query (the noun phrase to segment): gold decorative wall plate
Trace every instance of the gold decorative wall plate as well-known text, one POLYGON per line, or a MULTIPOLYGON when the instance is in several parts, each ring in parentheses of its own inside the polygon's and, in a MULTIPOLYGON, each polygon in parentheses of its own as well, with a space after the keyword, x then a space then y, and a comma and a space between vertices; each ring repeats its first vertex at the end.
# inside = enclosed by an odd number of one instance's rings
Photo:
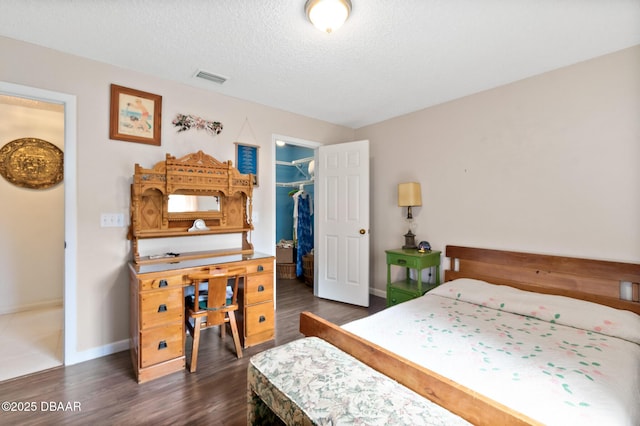
POLYGON ((9 142, 0 149, 0 173, 6 180, 19 187, 38 189, 50 188, 63 180, 63 152, 56 146, 44 140, 35 138, 23 138, 9 142))

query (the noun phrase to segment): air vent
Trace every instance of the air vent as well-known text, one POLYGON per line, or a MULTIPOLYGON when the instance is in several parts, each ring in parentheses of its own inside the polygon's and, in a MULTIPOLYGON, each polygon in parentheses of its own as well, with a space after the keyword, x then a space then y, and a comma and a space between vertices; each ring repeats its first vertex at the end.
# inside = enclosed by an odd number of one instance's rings
POLYGON ((226 77, 220 76, 215 74, 200 70, 199 69, 195 76, 199 78, 200 78, 214 82, 218 84, 223 84, 227 79, 226 77))

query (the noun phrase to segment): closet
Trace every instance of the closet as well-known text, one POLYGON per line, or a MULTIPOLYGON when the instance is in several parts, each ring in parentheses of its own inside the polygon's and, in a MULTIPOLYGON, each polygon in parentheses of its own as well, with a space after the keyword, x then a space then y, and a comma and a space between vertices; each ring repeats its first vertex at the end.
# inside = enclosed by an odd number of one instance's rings
POLYGON ((310 148, 288 144, 276 147, 276 243, 279 253, 290 249, 292 256, 283 256, 281 261, 277 260, 278 278, 303 278, 307 284, 313 284, 313 250, 314 246, 313 233, 314 161, 314 150, 310 148))

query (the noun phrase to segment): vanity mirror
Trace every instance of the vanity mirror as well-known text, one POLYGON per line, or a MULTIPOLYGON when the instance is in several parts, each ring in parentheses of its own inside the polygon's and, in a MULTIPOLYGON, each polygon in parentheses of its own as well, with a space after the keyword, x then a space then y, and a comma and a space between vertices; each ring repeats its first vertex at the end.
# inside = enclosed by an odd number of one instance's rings
POLYGON ((131 192, 131 221, 130 236, 132 243, 134 262, 139 263, 154 262, 148 257, 140 257, 138 247, 138 239, 218 234, 241 234, 241 240, 236 248, 219 253, 204 252, 192 253, 181 253, 181 258, 190 258, 241 253, 253 253, 253 247, 248 238, 248 234, 253 228, 251 221, 253 180, 251 174, 240 174, 231 161, 221 162, 201 151, 178 158, 167 154, 165 160, 157 163, 149 170, 136 163, 131 192), (203 225, 194 231, 193 227, 196 220, 201 220, 203 225))
POLYGON ((168 197, 168 213, 174 213, 197 212, 199 211, 206 212, 216 212, 220 211, 220 196, 205 196, 176 194, 170 194, 168 197))

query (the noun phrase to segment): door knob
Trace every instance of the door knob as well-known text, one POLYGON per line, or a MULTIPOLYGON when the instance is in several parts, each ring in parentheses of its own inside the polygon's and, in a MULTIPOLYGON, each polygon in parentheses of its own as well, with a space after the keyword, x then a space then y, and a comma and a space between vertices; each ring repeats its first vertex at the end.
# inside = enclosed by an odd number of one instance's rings
POLYGON ((364 229, 360 229, 359 233, 362 235, 364 235, 366 232, 366 230, 364 229))

